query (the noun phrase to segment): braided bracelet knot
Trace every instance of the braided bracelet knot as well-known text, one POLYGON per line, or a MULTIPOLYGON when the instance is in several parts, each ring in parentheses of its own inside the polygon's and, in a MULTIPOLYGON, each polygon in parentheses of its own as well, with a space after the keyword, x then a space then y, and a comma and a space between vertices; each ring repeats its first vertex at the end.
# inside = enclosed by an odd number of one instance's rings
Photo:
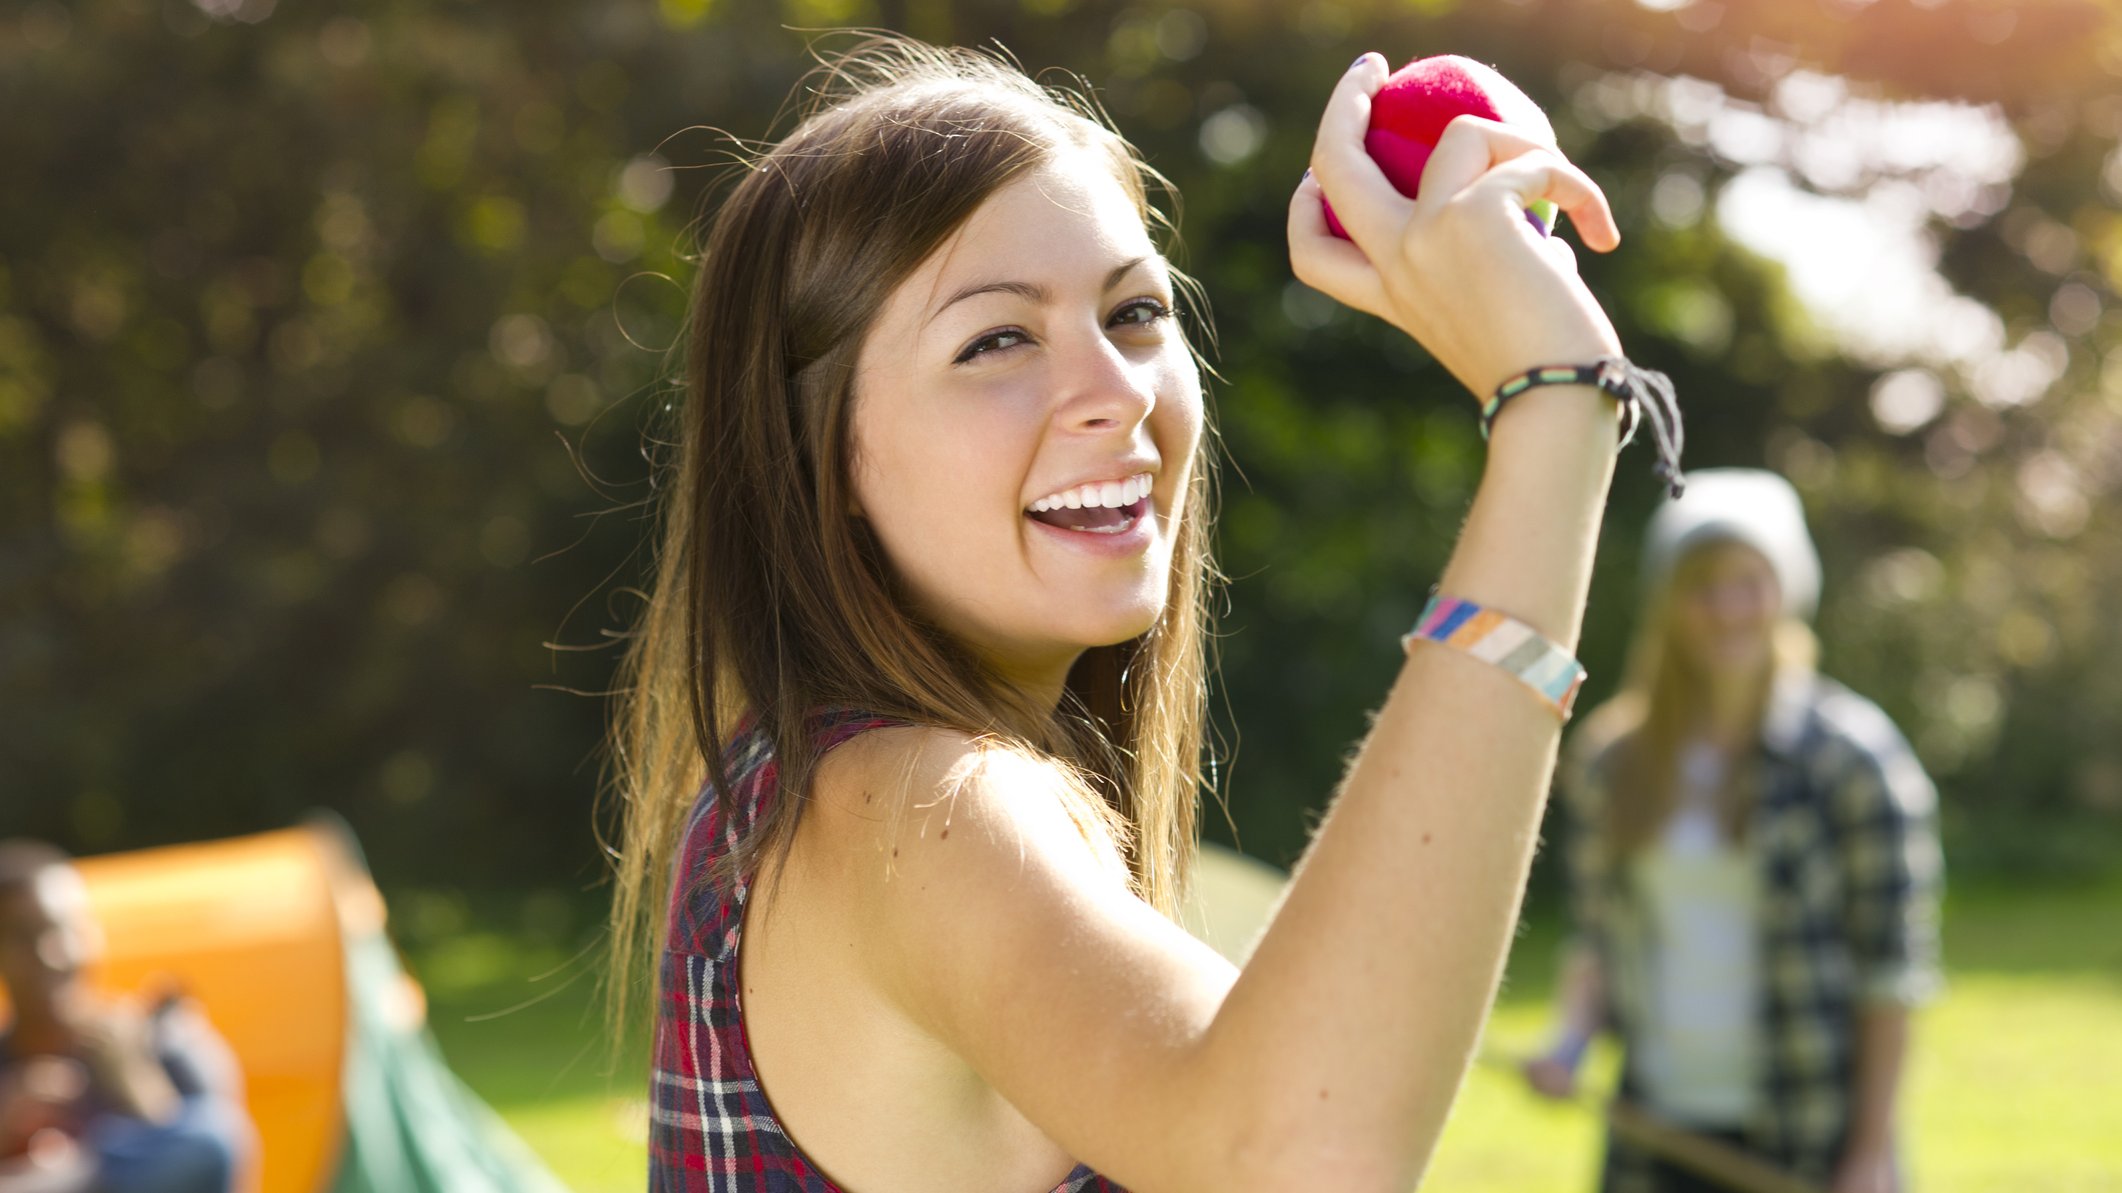
POLYGON ((1530 389, 1550 385, 1588 385, 1617 399, 1621 420, 1617 451, 1633 441, 1639 429, 1648 424, 1656 455, 1652 471, 1674 499, 1685 491, 1679 461, 1684 442, 1682 418, 1673 384, 1665 373, 1640 367, 1619 356, 1606 356, 1586 365, 1541 365, 1504 381, 1482 406, 1481 428, 1484 439, 1488 439, 1495 418, 1510 401, 1530 389))

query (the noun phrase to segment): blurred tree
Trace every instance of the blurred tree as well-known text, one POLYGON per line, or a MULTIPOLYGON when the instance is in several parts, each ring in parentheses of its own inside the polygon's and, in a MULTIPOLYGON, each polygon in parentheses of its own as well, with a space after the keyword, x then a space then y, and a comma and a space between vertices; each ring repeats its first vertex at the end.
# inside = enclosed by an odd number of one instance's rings
MULTIPOLYGON (((2122 21, 2095 3, 1944 0, 1350 2, 849 0, 375 5, 336 15, 255 0, 32 0, 0 22, 0 602, 0 832, 38 832, 85 850, 250 830, 325 804, 356 824, 386 880, 591 881, 598 869, 589 831, 602 703, 547 688, 602 689, 641 568, 642 435, 670 394, 665 356, 681 310, 690 222, 713 197, 736 136, 763 137, 807 62, 800 28, 871 22, 969 45, 997 39, 1030 66, 1077 70, 1186 197, 1180 258, 1216 300, 1225 467, 1222 560, 1232 576, 1220 700, 1231 819, 1249 850, 1287 862, 1396 663, 1394 643, 1434 578, 1481 467, 1469 401, 1413 345, 1289 280, 1280 229, 1322 96, 1355 52, 1462 52, 1496 63, 1551 110, 1565 148, 1610 190, 1628 245, 1583 265, 1637 358, 1673 373, 1690 408, 1690 462, 1779 466, 1806 492, 1831 577, 1822 620, 1833 671, 1889 706, 1943 778, 1956 816, 2122 818, 2122 636, 2100 600, 2122 577, 2104 506, 2122 479, 2122 367, 2112 295, 2122 267, 2122 21), (1801 299, 1804 273, 1741 207, 1887 214, 1952 285, 1911 321, 1931 334, 1883 347, 1801 299)), ((1655 495, 1635 460, 1625 464, 1584 648, 1598 698, 1617 670, 1631 612, 1634 539, 1655 495)))

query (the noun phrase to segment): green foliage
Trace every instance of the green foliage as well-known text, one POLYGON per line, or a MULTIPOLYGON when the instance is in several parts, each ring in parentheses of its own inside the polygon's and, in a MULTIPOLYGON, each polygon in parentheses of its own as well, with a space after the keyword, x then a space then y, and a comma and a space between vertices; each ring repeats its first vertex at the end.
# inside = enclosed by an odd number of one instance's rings
MULTIPOLYGON (((1942 778, 1957 824, 2122 812, 2122 626, 2103 606, 2122 569, 2103 506, 2122 479, 2122 364, 2109 311, 2122 254, 2118 21, 2100 5, 1823 0, 1651 10, 1625 0, 1171 5, 1108 0, 839 2, 375 5, 345 16, 257 0, 36 0, 0 17, 0 459, 0 776, 6 827, 91 849, 246 831, 329 805, 354 823, 386 877, 595 880, 591 823, 602 703, 555 689, 603 690, 641 571, 642 434, 663 402, 693 220, 727 174, 731 134, 761 138, 807 63, 800 26, 865 21, 968 44, 998 39, 1030 66, 1075 69, 1186 196, 1181 261, 1206 282, 1222 333, 1217 415, 1227 448, 1221 559, 1234 578, 1222 639, 1226 798, 1245 847, 1288 862, 1396 662, 1394 643, 1436 576, 1481 468, 1469 401, 1415 346, 1290 281, 1281 241, 1284 208, 1326 90, 1358 50, 1465 53, 1494 62, 1552 111, 1563 144, 1613 195, 1627 246, 1582 265, 1638 360, 1672 372, 1690 409, 1690 463, 1771 464, 1804 490, 1826 556, 1828 668, 1889 707, 1942 778), (1801 188, 1844 195, 1926 194, 1942 274, 2000 319, 2006 366, 1898 360, 1854 349, 1791 294, 1783 268, 1735 244, 1714 212, 1732 177, 1764 166, 1682 111, 1665 80, 1685 76, 1692 96, 1800 133, 1861 102, 1945 98, 1995 105, 2020 147, 2016 176, 1960 195, 1950 172, 1873 153, 1839 175, 1793 149, 1782 164, 1801 188), (1934 379, 1941 401, 1924 418, 1880 420, 1879 378, 1905 365, 1934 379), (1847 80, 1842 106, 1799 112, 1786 85, 1801 72, 1847 80)), ((1584 647, 1596 699, 1611 686, 1630 624, 1634 540, 1655 496, 1634 454, 1624 464, 1584 647)))

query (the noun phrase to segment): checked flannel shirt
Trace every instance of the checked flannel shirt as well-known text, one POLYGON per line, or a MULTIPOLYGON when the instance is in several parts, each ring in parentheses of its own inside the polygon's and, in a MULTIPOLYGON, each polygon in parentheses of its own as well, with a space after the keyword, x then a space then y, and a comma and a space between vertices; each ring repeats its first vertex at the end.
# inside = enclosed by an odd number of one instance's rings
MULTIPOLYGON (((1934 788, 1900 732, 1877 706, 1823 676, 1791 674, 1775 685, 1759 748, 1743 762, 1754 801, 1744 845, 1758 867, 1761 894, 1759 1024, 1764 1047, 1762 1085, 1754 1114, 1741 1130, 1748 1147, 1805 1178, 1825 1183, 1839 1157, 1851 1112, 1856 1020, 1863 1003, 1918 1004, 1939 989, 1939 906, 1943 884, 1934 788)), ((1595 950, 1605 976, 1609 1024, 1626 1046, 1645 1021, 1654 929, 1627 873, 1610 853, 1602 820, 1613 748, 1609 745, 1565 773, 1571 913, 1577 939, 1595 950)), ((1650 1188, 1646 1156, 1610 1140, 1603 1187, 1610 1193, 1633 1193, 1650 1188)), ((1624 1066, 1623 1096, 1634 1089, 1624 1066)))
MULTIPOLYGON (((739 795, 739 815, 725 819, 711 787, 696 797, 677 850, 668 932, 659 963, 659 997, 653 1044, 650 1103, 649 1180, 650 1193, 840 1193, 839 1188, 801 1150, 776 1118, 753 1064, 739 1000, 738 953, 751 876, 724 890, 707 881, 708 868, 748 832, 779 787, 771 737, 754 725, 743 726, 728 747, 727 771, 739 795)), ((822 754, 865 731, 901 722, 838 710, 811 718, 822 754)), ((1126 1193, 1080 1164, 1052 1193, 1126 1193)))

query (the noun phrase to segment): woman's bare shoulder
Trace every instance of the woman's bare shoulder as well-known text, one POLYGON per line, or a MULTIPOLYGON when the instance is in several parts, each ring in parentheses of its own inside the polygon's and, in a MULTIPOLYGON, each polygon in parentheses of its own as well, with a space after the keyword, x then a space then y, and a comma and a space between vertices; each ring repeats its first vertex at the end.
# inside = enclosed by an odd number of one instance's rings
POLYGON ((1083 815, 1084 793, 1059 762, 1005 741, 944 727, 911 725, 873 728, 826 754, 813 780, 806 818, 815 837, 844 862, 868 853, 890 862, 875 879, 940 863, 939 850, 953 854, 948 864, 961 870, 974 862, 969 853, 996 851, 1002 860, 1021 861, 1026 850, 1051 851, 1050 861, 1088 863, 1103 871, 1119 863, 1116 845, 1083 815))

